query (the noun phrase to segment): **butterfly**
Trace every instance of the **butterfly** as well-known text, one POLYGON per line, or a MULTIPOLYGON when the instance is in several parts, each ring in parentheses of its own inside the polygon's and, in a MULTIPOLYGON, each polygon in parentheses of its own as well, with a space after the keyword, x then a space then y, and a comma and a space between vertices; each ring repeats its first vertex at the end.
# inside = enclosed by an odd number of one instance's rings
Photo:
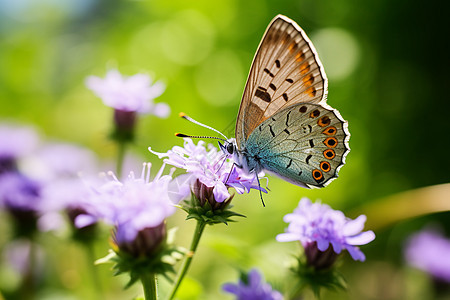
MULTIPOLYGON (((240 106, 235 129, 236 139, 225 139, 223 144, 219 143, 221 150, 227 155, 232 157, 236 166, 249 173, 259 174, 263 170, 268 171, 291 183, 308 188, 315 187, 325 187, 338 176, 339 169, 344 165, 346 157, 350 150, 348 143, 350 136, 347 123, 338 112, 327 104, 327 78, 314 46, 303 30, 294 21, 283 15, 277 15, 270 23, 264 34, 252 63, 240 106)), ((211 128, 191 119, 195 123, 211 128)))

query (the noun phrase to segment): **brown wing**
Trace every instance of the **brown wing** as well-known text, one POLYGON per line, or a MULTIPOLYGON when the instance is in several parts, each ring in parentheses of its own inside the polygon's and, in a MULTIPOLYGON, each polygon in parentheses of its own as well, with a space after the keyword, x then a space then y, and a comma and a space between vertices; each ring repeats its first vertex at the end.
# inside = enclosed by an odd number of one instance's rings
POLYGON ((296 103, 317 103, 326 101, 327 89, 327 79, 321 63, 314 47, 302 29, 292 20, 282 15, 278 15, 270 23, 261 41, 253 61, 244 91, 238 115, 236 126, 236 138, 239 149, 243 147, 250 134, 258 125, 277 112, 286 107, 296 103))

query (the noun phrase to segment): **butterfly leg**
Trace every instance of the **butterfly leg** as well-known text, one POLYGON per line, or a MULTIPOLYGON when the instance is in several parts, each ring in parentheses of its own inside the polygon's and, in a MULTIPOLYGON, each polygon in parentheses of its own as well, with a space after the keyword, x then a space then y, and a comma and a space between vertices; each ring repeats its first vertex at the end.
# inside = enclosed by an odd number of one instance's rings
POLYGON ((233 163, 232 168, 231 166, 230 172, 229 172, 227 177, 224 183, 226 185, 229 179, 234 167, 238 165, 235 163, 233 163))
POLYGON ((261 187, 258 175, 255 171, 255 176, 257 179, 259 189, 260 195, 260 196, 262 203, 263 207, 265 207, 265 205, 262 194, 261 187))

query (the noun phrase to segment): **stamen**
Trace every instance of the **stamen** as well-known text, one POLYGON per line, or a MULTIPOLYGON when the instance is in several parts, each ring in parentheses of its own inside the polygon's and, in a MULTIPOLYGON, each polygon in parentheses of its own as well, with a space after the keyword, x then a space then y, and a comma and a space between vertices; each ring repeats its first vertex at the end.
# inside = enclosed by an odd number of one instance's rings
POLYGON ((113 179, 115 181, 119 182, 119 181, 115 174, 113 173, 115 172, 109 171, 106 173, 109 177, 110 175, 113 179))
POLYGON ((151 163, 148 162, 146 165, 147 167, 147 171, 145 181, 146 183, 150 182, 150 177, 151 165, 152 167, 151 163))
POLYGON ((141 179, 145 180, 144 179, 145 177, 144 174, 145 176, 145 171, 147 163, 145 162, 144 161, 141 173, 141 179))

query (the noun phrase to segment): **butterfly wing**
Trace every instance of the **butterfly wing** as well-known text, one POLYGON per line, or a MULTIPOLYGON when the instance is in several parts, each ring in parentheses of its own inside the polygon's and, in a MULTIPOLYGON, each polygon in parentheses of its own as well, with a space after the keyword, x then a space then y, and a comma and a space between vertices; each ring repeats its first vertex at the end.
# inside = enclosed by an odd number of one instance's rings
POLYGON ((247 140, 255 128, 275 113, 288 106, 298 103, 318 103, 326 100, 327 88, 327 79, 315 49, 311 42, 302 29, 292 20, 279 14, 270 23, 261 41, 253 61, 244 91, 238 115, 236 126, 236 138, 239 150, 244 148, 247 140))
POLYGON ((261 166, 266 170, 270 171, 290 182, 305 187, 323 187, 329 184, 333 179, 337 178, 339 170, 345 162, 345 158, 350 150, 348 145, 349 135, 347 127, 347 122, 343 120, 338 111, 322 104, 304 103, 297 103, 280 111, 264 121, 251 133, 247 142, 246 153, 251 157, 256 157, 261 166))

